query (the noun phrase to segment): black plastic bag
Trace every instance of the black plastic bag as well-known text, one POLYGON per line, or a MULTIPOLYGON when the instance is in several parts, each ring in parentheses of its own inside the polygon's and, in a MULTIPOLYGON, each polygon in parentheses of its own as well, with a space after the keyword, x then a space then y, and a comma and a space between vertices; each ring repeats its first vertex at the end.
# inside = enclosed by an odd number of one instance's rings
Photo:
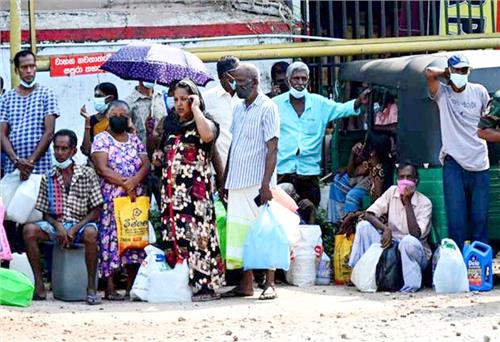
POLYGON ((390 292, 399 291, 403 287, 404 283, 402 269, 402 265, 400 253, 398 247, 398 242, 392 241, 392 245, 384 250, 380 258, 376 268, 376 278, 377 290, 382 291, 392 291, 390 292))

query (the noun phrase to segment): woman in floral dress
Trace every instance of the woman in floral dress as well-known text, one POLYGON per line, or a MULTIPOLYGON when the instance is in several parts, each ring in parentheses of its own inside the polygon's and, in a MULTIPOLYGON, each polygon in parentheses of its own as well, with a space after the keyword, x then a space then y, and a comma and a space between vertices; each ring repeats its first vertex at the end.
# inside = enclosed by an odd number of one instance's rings
POLYGON ((113 280, 114 272, 123 266, 127 266, 128 280, 128 292, 137 272, 138 268, 145 256, 145 252, 141 250, 127 250, 120 257, 118 250, 117 229, 114 214, 114 198, 128 196, 134 199, 138 196, 143 195, 145 192, 141 184, 149 172, 150 164, 145 147, 137 136, 129 133, 131 129, 130 109, 126 102, 117 100, 111 103, 108 110, 109 122, 108 130, 97 135, 92 143, 92 160, 101 179, 101 189, 104 199, 104 205, 101 214, 99 231, 100 251, 99 270, 100 276, 107 278, 107 287, 105 293, 105 299, 112 300, 120 300, 124 298, 116 292, 113 280))
POLYGON ((155 152, 153 159, 155 165, 162 166, 161 199, 163 237, 168 262, 172 266, 181 259, 187 259, 190 270, 189 282, 193 290, 193 301, 204 301, 217 299, 221 297, 213 291, 223 283, 223 266, 215 226, 215 215, 212 196, 211 169, 211 159, 212 149, 218 134, 218 127, 205 111, 204 102, 196 85, 191 80, 182 80, 175 87, 175 112, 170 114, 165 120, 163 137, 160 145, 161 151, 155 152))

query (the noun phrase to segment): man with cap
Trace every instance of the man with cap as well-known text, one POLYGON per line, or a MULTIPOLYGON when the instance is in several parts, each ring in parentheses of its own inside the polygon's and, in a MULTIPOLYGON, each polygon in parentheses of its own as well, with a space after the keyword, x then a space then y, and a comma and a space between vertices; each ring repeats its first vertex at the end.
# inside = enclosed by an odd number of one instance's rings
POLYGON ((338 103, 320 95, 309 93, 307 89, 309 82, 309 69, 307 65, 301 62, 294 62, 287 69, 286 75, 290 86, 290 90, 274 98, 273 101, 277 104, 280 115, 280 138, 278 142, 278 183, 292 183, 296 190, 299 197, 303 199, 308 199, 318 206, 320 201, 319 177, 320 173, 321 149, 326 127, 328 123, 336 119, 360 114, 360 105, 368 103, 369 89, 363 91, 357 99, 344 103, 338 103))
POLYGON ((473 239, 484 242, 488 241, 487 232, 489 177, 489 163, 487 143, 478 136, 477 128, 482 114, 487 107, 489 100, 488 92, 483 85, 468 82, 468 76, 470 72, 470 63, 464 55, 454 54, 448 58, 447 66, 444 70, 430 67, 426 69, 425 73, 427 80, 430 99, 436 102, 439 108, 441 129, 442 148, 440 154, 440 159, 443 166, 443 186, 445 203, 447 215, 449 236, 462 248, 465 240, 473 239), (439 82, 440 77, 444 79, 446 83, 439 82), (472 236, 468 236, 467 232, 472 232, 472 236))
POLYGON ((484 116, 480 120, 478 127, 479 128, 478 133, 479 137, 487 141, 487 142, 496 143, 500 142, 500 90, 497 90, 494 94, 486 111, 484 116))

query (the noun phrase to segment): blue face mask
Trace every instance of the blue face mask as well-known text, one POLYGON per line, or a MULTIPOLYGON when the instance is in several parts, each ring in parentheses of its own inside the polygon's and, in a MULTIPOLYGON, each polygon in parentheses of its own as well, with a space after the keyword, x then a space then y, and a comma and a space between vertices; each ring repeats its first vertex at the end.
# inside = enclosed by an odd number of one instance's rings
POLYGON ((61 170, 67 169, 69 167, 73 164, 73 160, 70 158, 62 162, 57 161, 57 160, 53 154, 52 156, 52 165, 61 170))
POLYGON ((149 89, 153 89, 155 85, 155 83, 149 82, 143 82, 144 87, 148 88, 149 89))
POLYGON ((106 101, 106 97, 94 97, 94 101, 93 99, 94 105, 94 109, 99 113, 103 113, 107 110, 108 106, 108 104, 104 101, 106 101))
POLYGON ((30 83, 25 82, 24 80, 20 79, 20 84, 24 87, 30 89, 34 87, 36 83, 36 75, 30 83))
POLYGON ((230 81, 229 80, 229 85, 232 90, 235 91, 236 89, 236 81, 234 80, 230 81))

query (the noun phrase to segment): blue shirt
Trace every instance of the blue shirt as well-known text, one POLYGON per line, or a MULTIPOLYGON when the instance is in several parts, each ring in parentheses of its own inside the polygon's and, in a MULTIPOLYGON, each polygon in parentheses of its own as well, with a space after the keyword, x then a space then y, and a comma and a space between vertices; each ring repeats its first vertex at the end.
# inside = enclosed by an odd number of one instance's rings
POLYGON ((320 175, 321 150, 325 129, 328 123, 333 120, 353 115, 357 115, 361 112, 354 110, 354 100, 344 103, 338 103, 328 99, 320 95, 308 93, 305 96, 305 108, 303 114, 299 117, 292 105, 290 99, 290 93, 288 92, 273 98, 273 101, 277 104, 280 115, 280 138, 278 144, 278 174, 286 174, 295 173, 299 175, 320 175))
MULTIPOLYGON (((0 123, 7 123, 9 127, 9 132, 8 136, 14 150, 19 158, 29 158, 35 150, 44 133, 44 120, 46 116, 51 115, 59 116, 59 111, 56 97, 53 91, 49 88, 37 84, 32 92, 26 96, 22 96, 17 93, 16 89, 12 89, 4 94, 0 103, 0 123)), ((51 155, 47 150, 36 163, 33 173, 37 174, 41 174, 51 169, 51 155)), ((8 158, 6 158, 4 168, 4 173, 9 173, 13 171, 15 167, 8 158)))
MULTIPOLYGON (((265 171, 265 166, 268 149, 266 143, 272 139, 279 137, 279 118, 278 109, 275 103, 260 91, 254 102, 247 107, 244 102, 238 103, 233 111, 233 119, 231 128, 231 132, 233 137, 230 149, 227 179, 225 184, 227 189, 243 189, 262 184, 265 171)), ((276 171, 271 178, 270 186, 273 187, 276 183, 276 171)))

